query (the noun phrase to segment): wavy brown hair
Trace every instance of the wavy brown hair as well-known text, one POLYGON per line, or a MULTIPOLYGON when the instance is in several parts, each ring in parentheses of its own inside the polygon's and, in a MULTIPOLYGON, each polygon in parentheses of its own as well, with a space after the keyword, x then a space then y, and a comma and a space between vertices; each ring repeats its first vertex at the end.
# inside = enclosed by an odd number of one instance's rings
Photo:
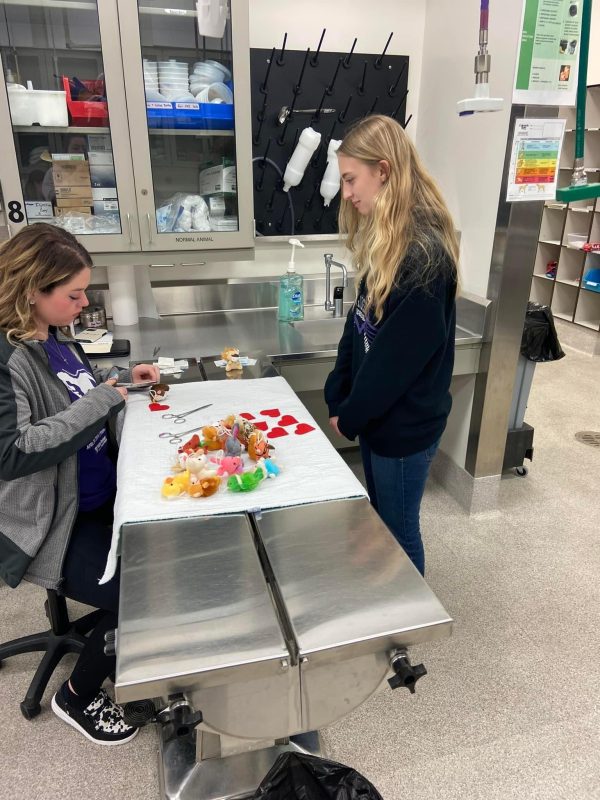
POLYGON ((72 234, 58 227, 44 223, 35 223, 23 229, 0 247, 0 328, 6 335, 8 340, 13 344, 37 338, 37 327, 29 300, 36 291, 50 294, 57 286, 67 282, 82 269, 93 266, 91 256, 72 234))
POLYGON ((423 165, 415 147, 398 122, 387 116, 373 115, 360 120, 348 130, 337 152, 374 166, 385 160, 389 165, 389 176, 376 196, 372 212, 366 216, 361 215, 349 200, 340 199, 339 230, 347 235, 347 246, 351 253, 358 281, 365 279, 368 307, 372 310, 377 321, 381 320, 385 302, 393 288, 403 281, 403 269, 398 269, 408 254, 422 264, 416 277, 412 269, 410 278, 425 286, 445 269, 454 280, 458 280, 459 245, 452 219, 438 187, 423 165))

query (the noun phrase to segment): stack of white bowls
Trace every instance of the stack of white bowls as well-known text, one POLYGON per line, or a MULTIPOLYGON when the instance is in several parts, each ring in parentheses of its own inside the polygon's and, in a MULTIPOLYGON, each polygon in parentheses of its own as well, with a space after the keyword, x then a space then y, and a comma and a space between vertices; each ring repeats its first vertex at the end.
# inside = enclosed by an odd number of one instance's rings
POLYGON ((178 61, 173 58, 168 61, 158 61, 159 92, 164 98, 170 101, 183 101, 194 100, 194 96, 190 93, 189 84, 189 68, 186 62, 178 61))
POLYGON ((143 61, 143 71, 145 88, 147 92, 157 92, 159 87, 158 76, 158 66, 156 61, 144 58, 143 61))
POLYGON ((231 72, 227 67, 213 60, 205 60, 207 61, 197 62, 193 65, 193 70, 189 79, 189 84, 190 92, 201 102, 209 102, 232 103, 233 100, 231 91, 223 82, 231 79, 231 72), (209 94, 208 90, 210 86, 211 90, 209 94), (210 93, 210 100, 208 96, 210 93))

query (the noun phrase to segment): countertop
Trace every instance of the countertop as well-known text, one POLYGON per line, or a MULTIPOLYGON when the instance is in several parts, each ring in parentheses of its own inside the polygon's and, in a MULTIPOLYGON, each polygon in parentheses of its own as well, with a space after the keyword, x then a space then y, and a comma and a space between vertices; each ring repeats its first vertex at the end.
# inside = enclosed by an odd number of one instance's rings
MULTIPOLYGON (((282 323, 277 321, 275 308, 167 316, 159 319, 140 318, 138 324, 133 326, 111 326, 116 339, 128 339, 131 343, 131 354, 127 359, 110 357, 116 363, 126 365, 129 360, 151 360, 156 347, 160 347, 160 355, 181 357, 194 356, 199 359, 220 353, 226 345, 238 347, 241 353, 264 361, 275 361, 335 357, 345 318, 325 317, 321 307, 306 307, 304 321, 299 323, 282 323)), ((479 348, 482 336, 457 325, 456 334, 456 348, 479 348)), ((93 361, 99 360, 103 356, 93 355, 93 361)))

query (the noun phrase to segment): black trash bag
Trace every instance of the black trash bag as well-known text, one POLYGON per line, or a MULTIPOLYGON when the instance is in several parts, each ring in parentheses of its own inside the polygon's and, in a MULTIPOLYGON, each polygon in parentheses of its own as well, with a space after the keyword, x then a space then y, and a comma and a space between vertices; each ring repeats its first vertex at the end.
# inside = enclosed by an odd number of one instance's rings
POLYGON ((339 763, 302 753, 292 751, 281 754, 261 783, 252 800, 383 800, 376 788, 363 776, 354 770, 339 763))
POLYGON ((556 331, 552 311, 548 306, 529 301, 527 308, 520 352, 526 358, 531 361, 538 362, 556 361, 566 356, 560 345, 556 331))

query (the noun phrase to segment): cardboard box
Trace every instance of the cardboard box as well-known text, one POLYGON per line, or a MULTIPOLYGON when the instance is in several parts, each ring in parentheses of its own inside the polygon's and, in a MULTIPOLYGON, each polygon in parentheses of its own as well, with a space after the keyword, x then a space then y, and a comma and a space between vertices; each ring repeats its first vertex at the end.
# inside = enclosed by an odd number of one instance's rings
POLYGON ((92 205, 93 199, 91 186, 89 184, 86 186, 55 186, 57 202, 60 206, 60 200, 65 199, 78 199, 81 204, 92 205))
POLYGON ((91 185, 90 169, 87 161, 53 161, 52 170, 53 181, 58 194, 58 187, 88 187, 88 190, 91 185))
POLYGON ((55 216, 59 216, 63 214, 72 213, 83 213, 91 215, 93 209, 89 206, 76 206, 72 207, 55 207, 55 216))
POLYGON ((200 172, 199 181, 199 191, 201 195, 224 194, 237 194, 237 182, 236 169, 235 165, 227 166, 222 164, 209 167, 200 172))
POLYGON ((84 204, 81 198, 56 198, 56 206, 65 209, 80 206, 84 204))

